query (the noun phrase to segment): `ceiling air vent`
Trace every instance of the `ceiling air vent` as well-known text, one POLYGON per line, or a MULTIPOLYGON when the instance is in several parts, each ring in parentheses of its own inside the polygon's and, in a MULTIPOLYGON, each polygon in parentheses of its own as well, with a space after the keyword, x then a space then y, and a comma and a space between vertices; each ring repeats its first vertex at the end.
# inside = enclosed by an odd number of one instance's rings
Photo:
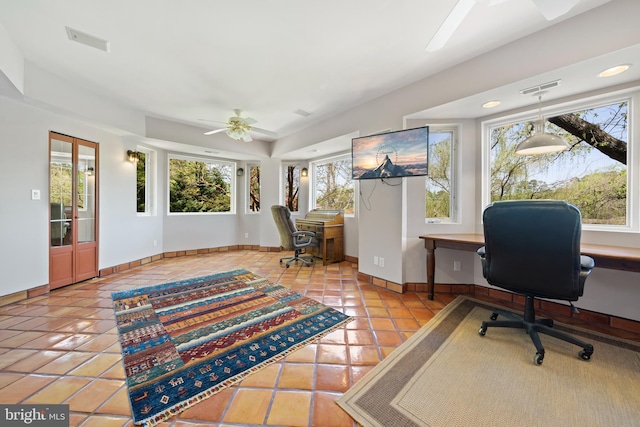
POLYGON ((537 93, 546 90, 559 86, 561 82, 560 78, 559 80, 557 80, 545 83, 520 90, 521 95, 528 95, 537 93))
POLYGON ((301 109, 298 109, 294 111, 294 113, 303 117, 307 117, 311 115, 311 113, 301 109))
POLYGON ((107 52, 110 52, 110 45, 109 41, 101 39, 92 35, 73 29, 69 27, 65 27, 68 38, 73 41, 107 52))

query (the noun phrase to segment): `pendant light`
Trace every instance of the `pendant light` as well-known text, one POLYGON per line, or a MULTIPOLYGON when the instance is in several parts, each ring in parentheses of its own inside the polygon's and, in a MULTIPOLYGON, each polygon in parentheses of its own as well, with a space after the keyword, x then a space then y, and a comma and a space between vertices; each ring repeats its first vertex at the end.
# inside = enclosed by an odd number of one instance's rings
POLYGON ((535 133, 518 144, 514 154, 521 155, 538 155, 564 151, 571 147, 570 145, 560 137, 545 132, 545 120, 542 115, 541 100, 543 94, 539 94, 539 112, 538 119, 535 123, 535 133))

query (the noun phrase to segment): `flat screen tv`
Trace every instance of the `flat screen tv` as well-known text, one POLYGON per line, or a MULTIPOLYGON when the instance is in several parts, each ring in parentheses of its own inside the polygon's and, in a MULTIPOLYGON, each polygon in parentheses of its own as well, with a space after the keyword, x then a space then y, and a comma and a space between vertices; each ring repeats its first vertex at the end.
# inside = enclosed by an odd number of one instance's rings
POLYGON ((428 175, 428 156, 429 126, 355 138, 352 139, 352 179, 373 179, 398 177, 421 176, 428 175))

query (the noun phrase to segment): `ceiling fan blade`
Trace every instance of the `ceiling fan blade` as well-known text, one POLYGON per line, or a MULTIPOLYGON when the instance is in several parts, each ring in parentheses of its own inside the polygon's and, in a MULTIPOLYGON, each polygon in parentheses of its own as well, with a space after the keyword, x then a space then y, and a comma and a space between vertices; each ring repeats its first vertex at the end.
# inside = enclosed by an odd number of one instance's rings
POLYGON ((456 4, 428 44, 425 49, 429 52, 434 52, 442 48, 453 34, 459 26, 475 4, 476 0, 458 0, 457 4, 456 4))
POLYGON ((241 121, 245 123, 247 125, 251 125, 258 122, 255 119, 248 117, 245 118, 242 118, 241 121))
POLYGON ((226 130, 225 128, 221 128, 221 129, 212 130, 204 133, 204 135, 211 135, 217 133, 222 132, 226 130))
POLYGON ((251 131, 259 133, 275 138, 278 136, 276 132, 271 131, 259 128, 253 127, 251 127, 251 131))
POLYGON ((569 12, 580 0, 532 0, 546 20, 551 21, 569 12))
POLYGON ((253 140, 251 136, 247 133, 246 132, 242 138, 244 142, 251 142, 253 140))

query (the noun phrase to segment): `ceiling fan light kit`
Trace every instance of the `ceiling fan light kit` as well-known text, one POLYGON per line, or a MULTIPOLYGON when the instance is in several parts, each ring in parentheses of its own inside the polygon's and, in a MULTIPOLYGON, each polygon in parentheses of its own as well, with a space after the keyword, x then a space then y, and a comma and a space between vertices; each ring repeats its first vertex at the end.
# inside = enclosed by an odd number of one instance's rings
POLYGON ((254 119, 249 117, 241 117, 242 110, 238 109, 234 109, 235 116, 229 118, 226 123, 224 128, 212 130, 204 133, 204 135, 210 135, 221 132, 225 132, 229 137, 235 140, 242 140, 246 142, 250 142, 253 140, 249 132, 258 132, 274 138, 277 137, 277 133, 268 130, 252 127, 253 124, 258 122, 254 119))
POLYGON ((239 140, 244 138, 251 129, 251 127, 240 118, 230 118, 227 125, 226 134, 230 137, 235 140, 239 140))

